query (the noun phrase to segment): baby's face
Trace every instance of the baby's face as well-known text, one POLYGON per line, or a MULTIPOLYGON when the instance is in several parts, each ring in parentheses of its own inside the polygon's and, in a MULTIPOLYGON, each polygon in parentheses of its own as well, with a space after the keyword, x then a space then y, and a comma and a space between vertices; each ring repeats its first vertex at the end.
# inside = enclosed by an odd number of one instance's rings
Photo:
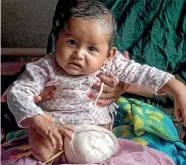
POLYGON ((112 56, 115 51, 116 50, 109 51, 108 38, 108 31, 99 21, 90 19, 83 19, 79 17, 73 17, 69 19, 64 28, 60 33, 58 39, 56 43, 56 59, 59 65, 68 73, 74 75, 80 75, 91 74, 97 71, 108 61, 110 56, 112 56))

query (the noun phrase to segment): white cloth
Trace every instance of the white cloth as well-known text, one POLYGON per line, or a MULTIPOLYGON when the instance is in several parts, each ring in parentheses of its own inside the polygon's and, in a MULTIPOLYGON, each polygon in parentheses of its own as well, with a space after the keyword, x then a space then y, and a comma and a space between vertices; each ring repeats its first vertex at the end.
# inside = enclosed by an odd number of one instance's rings
POLYGON ((75 126, 76 132, 74 135, 73 139, 71 140, 67 137, 65 137, 64 144, 64 148, 66 157, 69 163, 76 164, 97 163, 99 163, 108 159, 117 152, 118 148, 118 142, 116 136, 110 131, 104 128, 99 126, 89 125, 82 125, 78 126, 75 126))
POLYGON ((89 99, 88 94, 93 91, 90 87, 94 82, 100 80, 96 77, 99 73, 103 72, 107 75, 113 75, 125 83, 130 84, 132 83, 138 86, 152 89, 156 93, 173 75, 149 66, 145 65, 141 65, 137 63, 132 60, 126 60, 121 53, 117 52, 117 55, 112 58, 113 59, 95 73, 91 74, 92 75, 75 76, 67 74, 57 63, 55 58, 55 54, 49 54, 39 60, 39 61, 27 64, 25 73, 21 77, 18 81, 17 80, 7 94, 7 99, 8 105, 10 109, 14 115, 18 124, 24 119, 39 114, 44 116, 43 110, 49 112, 55 122, 65 123, 73 125, 78 125, 85 124, 94 125, 107 124, 111 122, 111 118, 109 114, 114 108, 113 104, 109 106, 104 107, 100 107, 94 104, 95 99, 89 99), (39 95, 43 90, 47 86, 51 86, 56 85, 56 90, 52 99, 44 102, 39 106, 34 103, 33 97, 39 95))

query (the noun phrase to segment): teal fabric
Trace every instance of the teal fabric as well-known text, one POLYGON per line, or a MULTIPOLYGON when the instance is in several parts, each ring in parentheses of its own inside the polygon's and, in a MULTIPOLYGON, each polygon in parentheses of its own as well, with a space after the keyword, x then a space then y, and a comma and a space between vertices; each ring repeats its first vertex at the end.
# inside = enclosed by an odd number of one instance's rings
POLYGON ((117 43, 119 50, 129 50, 133 58, 137 61, 141 63, 145 63, 156 67, 160 69, 168 71, 172 73, 176 70, 179 65, 185 62, 185 55, 183 51, 184 37, 186 29, 186 19, 183 15, 186 13, 185 6, 186 1, 182 0, 179 1, 175 0, 153 0, 149 1, 145 0, 125 1, 119 1, 109 0, 105 1, 107 6, 112 10, 116 17, 116 19, 119 25, 118 34, 119 32, 119 38, 117 41, 117 43))
POLYGON ((115 120, 113 132, 117 137, 131 140, 161 151, 167 154, 174 160, 177 165, 186 165, 186 147, 180 140, 178 136, 177 131, 171 119, 165 114, 160 110, 148 104, 135 99, 120 97, 117 103, 119 107, 118 113, 115 120))
POLYGON ((27 134, 27 133, 26 129, 22 129, 20 130, 16 130, 18 131, 11 132, 6 135, 5 142, 18 138, 27 134))
MULTIPOLYGON (((186 1, 184 0, 128 0, 102 0, 105 4, 114 14, 118 24, 118 38, 116 42, 117 47, 121 51, 125 50, 129 50, 130 57, 140 63, 144 63, 172 73, 178 73, 186 81, 186 40, 185 42, 186 34, 186 16, 185 18, 186 10, 186 1)), ((71 4, 68 0, 59 0, 56 9, 55 15, 53 21, 53 27, 49 38, 47 51, 50 52, 55 50, 54 43, 54 33, 58 25, 62 20, 59 14, 62 14, 68 9, 71 4)))

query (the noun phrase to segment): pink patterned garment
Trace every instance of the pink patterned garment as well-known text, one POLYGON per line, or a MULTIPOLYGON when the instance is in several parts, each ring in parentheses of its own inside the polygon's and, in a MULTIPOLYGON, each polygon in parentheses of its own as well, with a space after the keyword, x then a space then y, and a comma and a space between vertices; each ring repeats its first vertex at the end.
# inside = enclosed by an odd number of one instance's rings
POLYGON ((95 73, 90 75, 76 76, 70 75, 65 72, 57 63, 55 58, 55 54, 48 54, 43 58, 36 62, 31 63, 27 64, 25 73, 19 80, 15 82, 13 86, 9 91, 7 95, 7 101, 10 109, 14 115, 19 125, 23 119, 39 114, 44 116, 43 110, 48 112, 52 117, 54 121, 73 125, 80 124, 95 124, 93 125, 107 124, 111 122, 111 118, 109 113, 114 109, 114 104, 106 107, 100 107, 96 105, 94 100, 88 98, 88 94, 93 91, 90 87, 94 82, 99 80, 96 76, 101 72, 107 75, 113 76, 127 84, 131 84, 132 83, 138 86, 152 89, 156 93, 173 75, 149 66, 145 65, 141 65, 137 63, 132 60, 125 59, 121 53, 117 52, 117 55, 112 58, 112 60, 95 73), (54 84, 57 88, 52 99, 45 102, 39 106, 34 103, 33 97, 40 94, 46 86, 53 86, 54 84))

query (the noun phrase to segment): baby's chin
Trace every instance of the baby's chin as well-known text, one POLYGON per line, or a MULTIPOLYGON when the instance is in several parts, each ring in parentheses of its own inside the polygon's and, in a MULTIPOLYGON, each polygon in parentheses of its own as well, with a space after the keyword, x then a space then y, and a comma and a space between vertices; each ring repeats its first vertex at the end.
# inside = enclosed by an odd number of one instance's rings
POLYGON ((83 71, 69 69, 64 69, 65 72, 69 74, 75 76, 79 76, 86 75, 88 74, 81 72, 83 71))
POLYGON ((93 69, 89 69, 77 68, 79 67, 75 68, 77 67, 73 68, 75 67, 69 67, 68 65, 63 67, 61 65, 61 67, 65 72, 69 74, 74 76, 78 76, 89 75, 94 73, 98 70, 93 69))
POLYGON ((76 76, 86 75, 87 74, 82 71, 84 70, 72 68, 68 67, 68 64, 67 66, 65 65, 63 66, 58 63, 59 66, 62 70, 71 75, 76 76))
POLYGON ((65 72, 73 76, 81 76, 94 74, 96 72, 83 72, 75 70, 65 70, 65 72))

